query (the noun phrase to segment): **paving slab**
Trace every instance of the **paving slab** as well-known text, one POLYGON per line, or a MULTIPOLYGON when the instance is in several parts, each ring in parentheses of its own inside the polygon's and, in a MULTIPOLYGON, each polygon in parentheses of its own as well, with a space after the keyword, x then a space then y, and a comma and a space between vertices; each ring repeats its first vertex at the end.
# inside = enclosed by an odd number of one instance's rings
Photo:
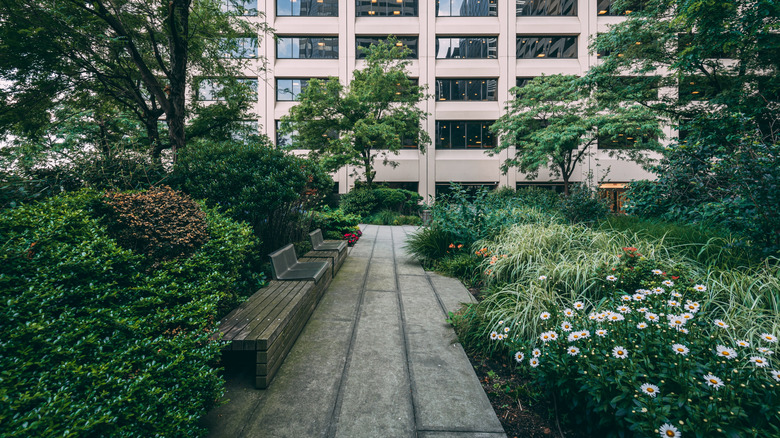
POLYGON ((447 312, 456 312, 461 309, 463 303, 471 303, 476 302, 475 298, 461 282, 454 278, 447 277, 433 273, 428 273, 429 280, 430 279, 435 291, 447 312))

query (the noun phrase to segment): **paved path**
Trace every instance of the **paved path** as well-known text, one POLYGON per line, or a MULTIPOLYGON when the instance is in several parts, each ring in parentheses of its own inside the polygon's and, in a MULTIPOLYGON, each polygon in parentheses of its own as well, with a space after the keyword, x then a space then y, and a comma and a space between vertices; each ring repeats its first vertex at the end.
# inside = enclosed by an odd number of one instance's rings
POLYGON ((459 281, 425 272, 417 261, 403 251, 404 240, 414 227, 373 226, 369 225, 330 286, 268 389, 256 391, 252 386, 252 369, 231 369, 227 374, 227 403, 212 411, 204 421, 212 437, 363 437, 489 438, 505 436, 497 417, 452 329, 445 322, 447 311, 456 310, 460 303, 474 299, 459 281))

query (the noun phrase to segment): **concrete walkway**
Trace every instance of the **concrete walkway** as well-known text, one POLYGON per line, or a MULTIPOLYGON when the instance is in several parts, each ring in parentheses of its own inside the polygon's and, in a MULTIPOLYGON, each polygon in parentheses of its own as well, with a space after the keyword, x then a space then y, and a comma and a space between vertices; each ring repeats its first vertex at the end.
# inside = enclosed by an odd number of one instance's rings
POLYGON ((253 369, 229 368, 226 374, 228 403, 212 411, 204 421, 212 437, 422 437, 428 438, 505 437, 504 432, 469 362, 452 329, 445 322, 447 312, 459 309, 459 303, 474 299, 459 281, 425 272, 417 261, 403 251, 404 240, 416 227, 369 225, 330 286, 268 390, 255 390, 252 386, 253 369))

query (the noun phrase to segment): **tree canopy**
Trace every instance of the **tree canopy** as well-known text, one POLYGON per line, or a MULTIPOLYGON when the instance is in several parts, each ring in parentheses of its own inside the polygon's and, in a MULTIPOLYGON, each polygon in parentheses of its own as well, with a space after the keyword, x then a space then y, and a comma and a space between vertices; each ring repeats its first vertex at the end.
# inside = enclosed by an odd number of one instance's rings
POLYGON ((536 177, 541 168, 546 168, 564 181, 564 194, 569 195, 569 180, 578 165, 600 138, 604 140, 623 137, 631 140, 621 148, 612 150, 611 154, 627 157, 639 162, 644 161, 644 151, 658 148, 658 140, 662 135, 657 117, 637 102, 624 102, 595 95, 587 82, 577 76, 551 75, 536 78, 520 88, 516 87, 510 90, 516 98, 507 104, 505 112, 490 129, 500 135, 500 142, 491 152, 496 153, 515 146, 515 155, 508 158, 501 167, 505 173, 510 167, 516 167, 530 178, 536 177))
POLYGON ((346 87, 336 77, 323 80, 312 79, 299 96, 299 103, 291 109, 289 115, 281 119, 282 132, 291 133, 295 146, 310 149, 312 157, 321 161, 327 169, 334 171, 345 165, 352 165, 362 170, 369 188, 375 176, 374 163, 376 155, 383 157, 383 165, 398 165, 389 158, 389 154, 398 154, 406 142, 414 142, 422 152, 431 140, 425 130, 421 129, 421 122, 428 116, 418 105, 425 97, 425 90, 408 77, 406 57, 409 49, 402 46, 393 36, 366 49, 365 67, 354 71, 352 79, 346 87))

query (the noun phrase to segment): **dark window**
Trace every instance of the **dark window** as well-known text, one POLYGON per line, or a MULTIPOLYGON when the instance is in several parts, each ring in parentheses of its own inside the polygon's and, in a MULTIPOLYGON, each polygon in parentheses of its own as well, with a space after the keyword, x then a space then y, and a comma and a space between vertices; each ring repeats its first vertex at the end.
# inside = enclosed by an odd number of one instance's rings
POLYGON ((280 78, 276 78, 276 97, 277 101, 297 101, 300 93, 304 90, 308 83, 309 79, 294 79, 290 78, 286 79, 280 78))
POLYGON ((249 140, 251 136, 257 136, 259 132, 259 124, 258 120, 242 120, 237 122, 237 126, 235 131, 231 132, 231 137, 234 141, 245 142, 249 140))
POLYGON ((441 17, 448 16, 497 16, 498 3, 497 0, 437 0, 437 16, 441 17))
POLYGON ((521 88, 528 84, 528 83, 534 79, 536 78, 534 77, 517 77, 516 80, 516 87, 521 88))
POLYGON ((379 16, 383 17, 394 16, 405 16, 414 17, 418 16, 418 4, 417 0, 356 0, 356 17, 379 16))
POLYGON ((577 16, 577 0, 516 0, 516 16, 577 16))
POLYGON ((683 103, 694 101, 708 101, 718 93, 717 88, 709 81, 702 77, 694 76, 688 76, 682 78, 679 83, 678 92, 679 101, 683 103))
MULTIPOLYGON (((199 81, 198 86, 198 91, 197 95, 199 101, 224 101, 227 97, 224 91, 224 86, 218 78, 207 78, 199 81)), ((236 81, 245 85, 247 93, 253 93, 255 97, 257 101, 258 81, 256 78, 240 78, 236 81)))
POLYGON ((437 38, 436 47, 436 59, 455 59, 472 58, 493 59, 497 58, 497 37, 481 36, 483 37, 441 37, 437 38))
POLYGON ((516 56, 520 59, 543 58, 577 58, 577 36, 535 36, 525 35, 523 36, 518 36, 516 42, 516 56))
POLYGON ((606 136, 598 135, 597 140, 599 149, 626 149, 634 147, 636 143, 640 138, 628 133, 622 133, 612 136, 606 136))
POLYGON ((309 16, 334 17, 338 17, 338 0, 276 0, 276 16, 309 16))
POLYGON ((295 132, 282 135, 280 132, 281 122, 280 120, 276 120, 275 127, 276 125, 276 144, 277 148, 282 149, 305 149, 298 145, 293 143, 293 136, 297 133, 295 132))
POLYGON ((642 102, 658 100, 659 86, 659 78, 654 76, 640 77, 619 76, 607 78, 598 83, 598 87, 597 96, 607 97, 611 95, 618 94, 625 96, 625 100, 630 100, 642 102))
MULTIPOLYGON (((361 48, 367 48, 372 44, 378 44, 380 40, 384 41, 384 38, 372 36, 358 36, 356 39, 356 59, 364 59, 367 53, 361 48)), ((409 59, 418 59, 418 37, 395 37, 398 40, 396 44, 400 44, 410 49, 410 52, 407 57, 409 59)))
POLYGON ((454 100, 463 101, 497 101, 497 79, 479 78, 469 78, 467 79, 436 79, 436 99, 442 101, 454 100))
POLYGON ((233 47, 225 51, 225 56, 231 58, 257 58, 258 52, 257 37, 242 37, 234 39, 233 47))
POLYGON ((635 11, 641 10, 643 7, 643 0, 633 0, 623 1, 622 3, 624 7, 619 9, 614 6, 615 0, 598 0, 597 7, 597 15, 615 16, 626 15, 630 14, 635 11))
POLYGON ((222 11, 241 16, 258 16, 257 4, 257 0, 222 0, 221 7, 222 11))
POLYGON ((491 120, 487 121, 472 121, 459 120, 455 121, 436 121, 436 149, 444 149, 491 148, 495 147, 495 138, 489 128, 495 121, 491 120))
POLYGON ((338 59, 338 37, 279 37, 277 40, 277 59, 338 59))

